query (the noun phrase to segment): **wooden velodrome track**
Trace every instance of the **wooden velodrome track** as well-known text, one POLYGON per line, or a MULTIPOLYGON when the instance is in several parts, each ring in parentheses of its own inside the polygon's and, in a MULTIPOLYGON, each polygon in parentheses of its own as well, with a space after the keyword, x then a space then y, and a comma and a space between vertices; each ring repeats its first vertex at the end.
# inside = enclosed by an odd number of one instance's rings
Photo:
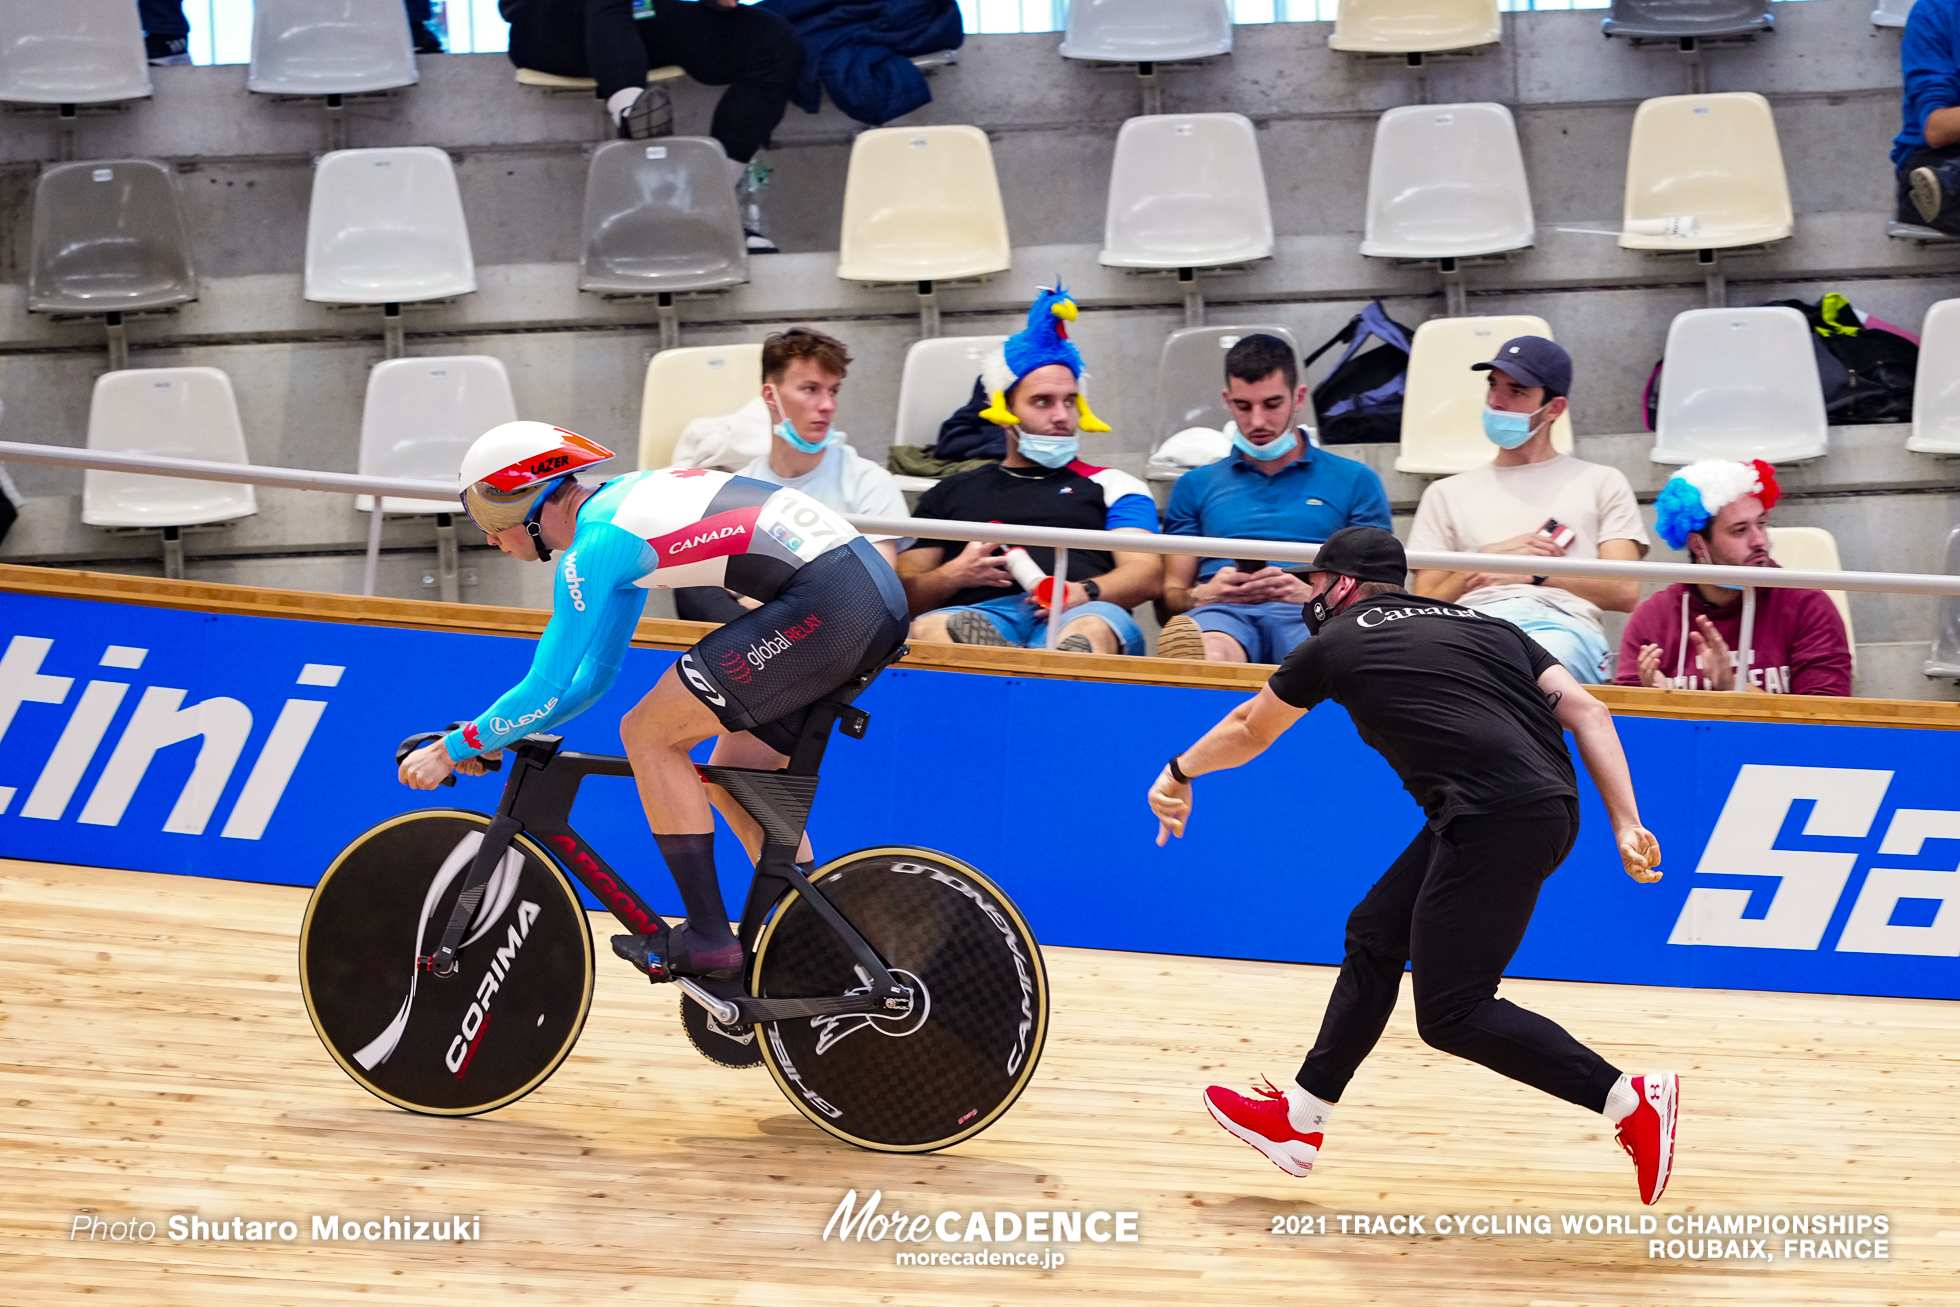
MULTIPOLYGON (((1341 1106, 1316 1175, 1296 1182, 1217 1129, 1197 1102, 1203 1084, 1291 1074, 1334 977, 1327 967, 1049 949, 1054 1024, 1037 1077, 1017 1107, 986 1133, 940 1155, 875 1155, 836 1143, 797 1116, 763 1073, 711 1066, 685 1042, 672 990, 654 991, 606 957, 591 1020, 572 1057, 540 1091, 507 1109, 474 1120, 414 1117, 374 1100, 331 1064, 312 1032, 296 987, 295 947, 304 889, 0 860, 0 1304, 584 1303, 615 1297, 688 1304, 893 1303, 935 1307, 1056 1302, 1574 1304, 1950 1304, 1960 1252, 1960 1005, 1935 1001, 1506 981, 1505 994, 1555 1017, 1624 1066, 1675 1066, 1685 1077, 1680 1162, 1658 1218, 1833 1213, 1888 1218, 1887 1260, 1650 1260, 1645 1236, 1558 1234, 1561 1216, 1640 1216, 1631 1169, 1601 1119, 1427 1048, 1417 1039, 1407 1000, 1341 1106), (897 1266, 898 1245, 821 1238, 837 1202, 851 1189, 910 1214, 1136 1211, 1137 1241, 1058 1244, 1068 1262, 1057 1268, 897 1266), (481 1219, 466 1242, 329 1242, 312 1238, 312 1216, 481 1219), (296 1223, 298 1238, 169 1240, 169 1217, 296 1223), (1553 1234, 1436 1235, 1436 1214, 1549 1217, 1553 1234), (1341 1217, 1425 1215, 1425 1234, 1341 1234, 1341 1217), (1273 1234, 1274 1220, 1326 1217, 1328 1234, 1273 1234), (151 1241, 107 1237, 130 1220, 156 1223, 151 1241), (105 1223, 97 1238, 73 1237, 78 1217, 105 1223)), ((0 588, 240 611, 521 633, 543 614, 167 584, 0 568, 0 588)), ((1608 696, 1617 711, 1826 715, 1831 720, 1960 725, 1956 704, 1802 704, 1621 691, 1608 696)), ((1171 664, 938 647, 914 656, 928 666, 1217 684, 1171 664)), ((692 634, 683 624, 646 623, 642 642, 670 646, 692 634)))

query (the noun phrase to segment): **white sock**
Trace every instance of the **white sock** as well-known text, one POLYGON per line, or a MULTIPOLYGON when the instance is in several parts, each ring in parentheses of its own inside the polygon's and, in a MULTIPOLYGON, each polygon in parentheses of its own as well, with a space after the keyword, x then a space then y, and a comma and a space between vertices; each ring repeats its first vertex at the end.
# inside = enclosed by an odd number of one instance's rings
POLYGON ((606 101, 606 109, 616 127, 622 120, 624 115, 641 94, 641 89, 629 87, 618 91, 606 101))
POLYGON ((1631 1083, 1631 1076, 1623 1074, 1608 1093, 1602 1113, 1611 1121, 1617 1124, 1637 1108, 1640 1100, 1631 1083))
POLYGON ((1311 1134, 1324 1131, 1335 1105, 1318 1098, 1296 1083, 1287 1092, 1289 1124, 1301 1134, 1311 1134))

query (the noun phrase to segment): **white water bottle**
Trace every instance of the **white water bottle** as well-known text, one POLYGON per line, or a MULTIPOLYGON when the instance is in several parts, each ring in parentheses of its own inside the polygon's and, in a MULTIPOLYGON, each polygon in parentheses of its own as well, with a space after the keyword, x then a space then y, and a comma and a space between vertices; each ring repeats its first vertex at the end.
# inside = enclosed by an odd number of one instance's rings
POLYGON ((1031 557, 1024 548, 1015 546, 1005 549, 1005 556, 1010 574, 1023 589, 1035 597, 1040 606, 1047 608, 1053 607, 1054 582, 1031 557))

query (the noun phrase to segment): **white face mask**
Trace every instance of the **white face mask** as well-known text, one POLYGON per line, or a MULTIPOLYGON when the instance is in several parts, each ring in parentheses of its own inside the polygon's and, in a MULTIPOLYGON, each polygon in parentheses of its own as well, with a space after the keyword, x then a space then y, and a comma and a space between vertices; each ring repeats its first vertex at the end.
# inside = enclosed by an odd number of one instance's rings
POLYGON ((1022 455, 1041 466, 1052 469, 1058 469, 1075 460, 1078 454, 1079 440, 1077 436, 1059 436, 1037 435, 1021 432, 1018 437, 1018 448, 1022 455))

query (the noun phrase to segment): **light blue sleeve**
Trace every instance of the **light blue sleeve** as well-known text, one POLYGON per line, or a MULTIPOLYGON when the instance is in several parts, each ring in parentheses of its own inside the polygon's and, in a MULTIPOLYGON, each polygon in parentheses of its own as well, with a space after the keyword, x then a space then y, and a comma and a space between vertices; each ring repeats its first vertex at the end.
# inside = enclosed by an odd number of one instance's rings
POLYGON ((646 591, 633 583, 651 570, 651 551, 645 541, 607 521, 582 524, 572 547, 556 560, 553 615, 539 643, 528 675, 471 722, 443 738, 450 758, 459 760, 495 750, 531 733, 546 730, 577 715, 607 692, 615 679, 646 600, 646 591))
POLYGON ((1177 479, 1173 486, 1164 520, 1164 533, 1193 536, 1201 535, 1202 500, 1199 492, 1196 474, 1200 469, 1191 469, 1177 479))

